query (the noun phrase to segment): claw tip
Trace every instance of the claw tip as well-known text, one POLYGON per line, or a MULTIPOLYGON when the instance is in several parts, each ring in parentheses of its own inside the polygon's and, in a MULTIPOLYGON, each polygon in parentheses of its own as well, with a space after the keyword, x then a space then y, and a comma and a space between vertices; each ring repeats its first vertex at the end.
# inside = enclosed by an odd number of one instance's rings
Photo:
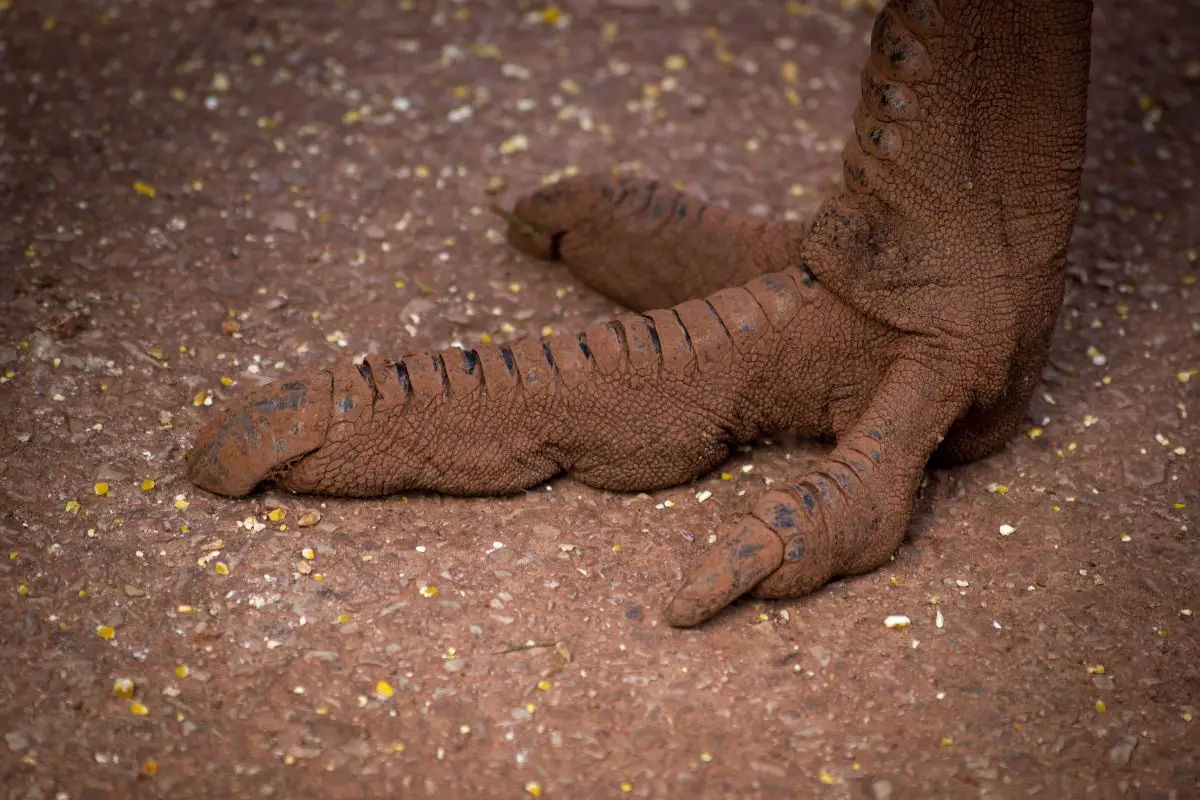
POLYGON ((700 564, 692 573, 663 612, 664 620, 673 627, 693 627, 709 619, 772 573, 783 563, 783 541, 771 528, 752 516, 742 520, 700 564))

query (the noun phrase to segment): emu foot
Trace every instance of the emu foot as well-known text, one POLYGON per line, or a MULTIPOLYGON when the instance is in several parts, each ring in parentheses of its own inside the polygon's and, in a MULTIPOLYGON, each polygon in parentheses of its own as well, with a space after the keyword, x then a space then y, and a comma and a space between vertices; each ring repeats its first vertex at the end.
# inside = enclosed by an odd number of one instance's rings
POLYGON ((200 432, 188 463, 189 478, 210 491, 240 497, 264 480, 295 491, 370 497, 410 489, 474 495, 512 493, 563 471, 592 487, 644 491, 685 482, 723 462, 731 444, 779 430, 837 436, 836 448, 818 469, 762 496, 751 514, 733 523, 676 594, 665 614, 671 625, 695 626, 747 591, 761 597, 799 597, 835 578, 875 569, 892 555, 905 533, 920 476, 930 457, 959 462, 985 456, 1003 444, 1023 414, 1045 358, 1060 303, 1083 158, 1091 3, 1086 0, 892 0, 877 17, 853 128, 842 156, 846 189, 823 205, 808 230, 719 210, 653 182, 584 176, 540 189, 507 213, 510 243, 528 254, 562 261, 579 279, 636 311, 578 333, 479 348, 414 354, 395 362, 376 359, 281 381, 241 399, 200 432))

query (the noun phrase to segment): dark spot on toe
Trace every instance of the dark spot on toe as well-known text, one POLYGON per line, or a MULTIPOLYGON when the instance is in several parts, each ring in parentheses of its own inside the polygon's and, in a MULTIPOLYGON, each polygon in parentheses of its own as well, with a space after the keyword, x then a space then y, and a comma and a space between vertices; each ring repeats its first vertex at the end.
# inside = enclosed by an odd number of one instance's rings
POLYGON ((473 375, 479 362, 476 352, 472 350, 463 350, 462 352, 464 372, 469 375, 473 375))
POLYGON ((827 481, 822 477, 818 477, 813 481, 814 485, 821 497, 823 501, 828 501, 831 495, 831 489, 827 481))
POLYGON ((795 517, 795 510, 790 504, 782 503, 778 503, 773 506, 769 513, 771 518, 770 523, 775 529, 794 529, 798 527, 795 517))
POLYGON ((403 361, 396 363, 395 367, 397 375, 397 380, 405 392, 410 392, 412 388, 410 379, 406 365, 403 361))
POLYGON ((801 559, 805 553, 806 547, 805 540, 801 537, 795 537, 789 543, 785 552, 785 560, 789 562, 795 562, 801 559))
POLYGON ((802 503, 807 511, 810 515, 815 511, 816 503, 815 499, 805 486, 797 486, 795 490, 800 497, 802 503))
POLYGON ((646 317, 646 326, 651 339, 651 346, 656 354, 661 354, 661 343, 659 335, 652 319, 646 317))
POLYGON ((763 287, 772 292, 781 292, 786 291, 789 287, 789 281, 782 275, 775 273, 762 276, 760 280, 763 287))

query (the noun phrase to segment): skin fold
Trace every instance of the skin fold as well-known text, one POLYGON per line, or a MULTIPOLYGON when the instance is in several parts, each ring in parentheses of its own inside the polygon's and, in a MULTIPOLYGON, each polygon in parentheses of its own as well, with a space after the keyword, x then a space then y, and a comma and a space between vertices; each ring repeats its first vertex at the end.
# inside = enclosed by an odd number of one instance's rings
POLYGON ((586 174, 544 187, 505 211, 510 245, 534 257, 561 261, 577 279, 629 308, 631 313, 580 332, 469 350, 447 349, 284 378, 230 404, 200 431, 188 459, 189 479, 207 491, 238 498, 265 481, 296 492, 365 497, 419 489, 454 495, 503 495, 565 473, 585 484, 617 491, 649 490, 687 482, 724 462, 732 445, 780 430, 833 437, 837 444, 817 468, 763 494, 749 515, 729 522, 663 612, 672 626, 696 626, 745 593, 776 599, 803 596, 835 578, 874 570, 895 554, 909 523, 915 494, 927 463, 956 464, 987 456, 1003 445, 1021 420, 1042 367, 1062 300, 1066 251, 1076 213, 1084 150, 1091 0, 892 0, 877 16, 843 164, 845 187, 822 205, 810 225, 760 219, 715 207, 651 181, 586 174))

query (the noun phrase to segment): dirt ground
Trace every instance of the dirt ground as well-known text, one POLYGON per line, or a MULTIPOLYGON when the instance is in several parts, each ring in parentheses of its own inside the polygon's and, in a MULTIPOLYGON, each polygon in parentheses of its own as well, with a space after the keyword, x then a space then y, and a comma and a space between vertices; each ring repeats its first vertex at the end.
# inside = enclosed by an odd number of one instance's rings
POLYGON ((311 499, 268 490, 238 502, 201 493, 184 480, 181 459, 199 426, 226 399, 288 371, 356 358, 580 328, 617 310, 552 267, 511 253, 486 205, 511 200, 554 176, 620 165, 759 212, 807 217, 836 183, 872 15, 858 3, 590 0, 554 8, 493 0, 304 3, 0 1, 0 728, 0 782, 7 798, 240 797, 1110 798, 1200 798, 1200 468, 1200 263, 1200 3, 1097 2, 1088 157, 1064 314, 1023 434, 987 461, 931 475, 908 540, 888 567, 795 602, 742 602, 697 631, 667 628, 658 613, 717 525, 822 452, 812 443, 776 442, 745 449, 697 484, 646 495, 615 495, 560 479, 505 500, 411 496, 369 501, 311 499), (886 628, 884 617, 903 614, 912 627, 886 628))

